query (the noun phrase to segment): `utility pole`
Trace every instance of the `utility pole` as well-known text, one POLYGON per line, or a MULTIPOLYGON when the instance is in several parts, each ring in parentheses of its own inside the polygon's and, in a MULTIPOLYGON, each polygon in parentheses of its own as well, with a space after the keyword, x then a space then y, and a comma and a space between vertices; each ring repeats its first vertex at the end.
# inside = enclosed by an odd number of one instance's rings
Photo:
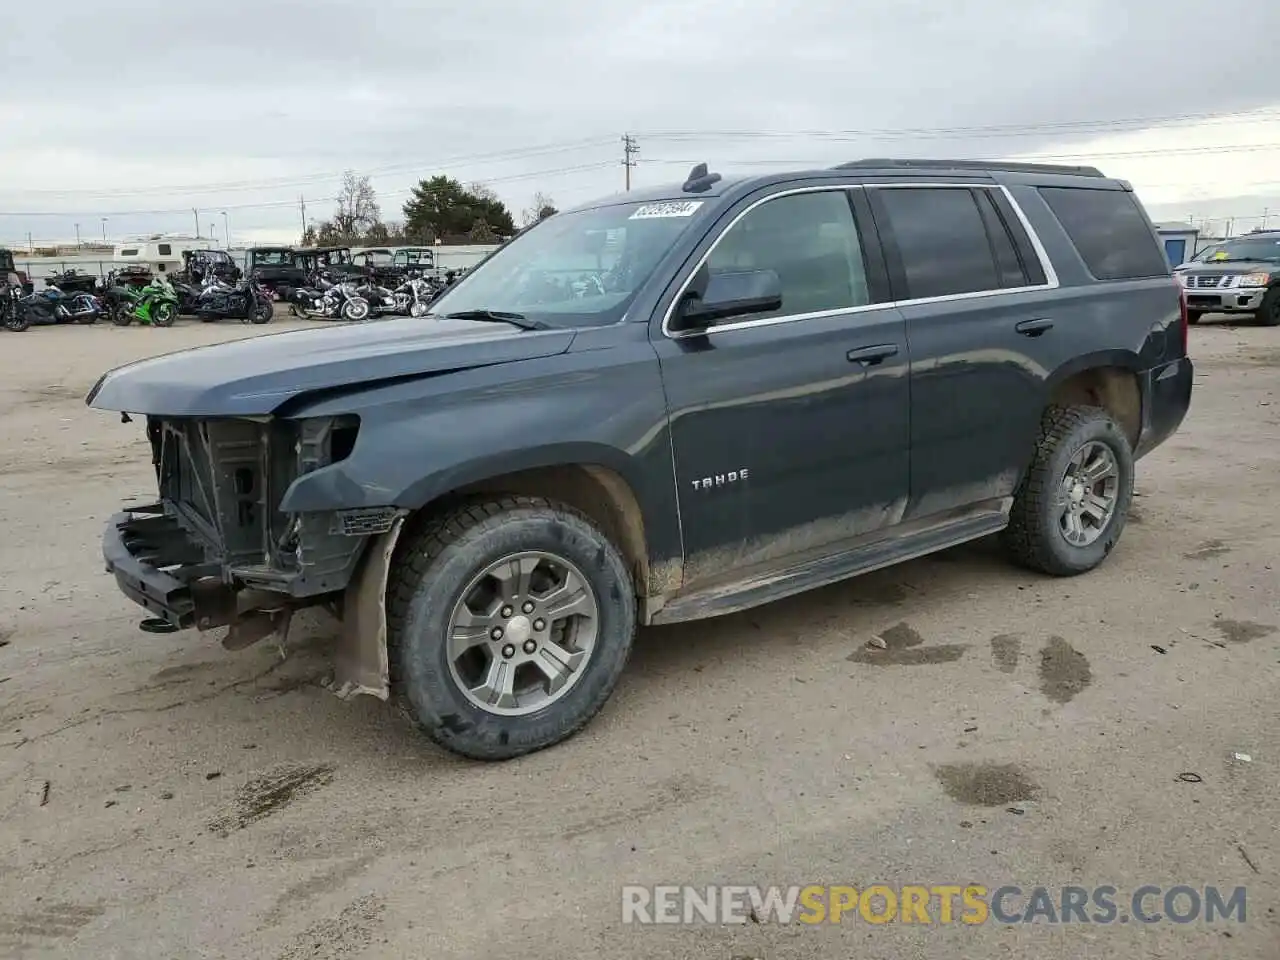
POLYGON ((200 237, 199 231, 200 229, 199 214, 197 208, 192 208, 193 215, 195 220, 196 238, 199 239, 200 237))
POLYGON ((228 215, 226 211, 220 212, 224 222, 224 233, 225 245, 228 250, 231 248, 229 236, 229 226, 228 215))
POLYGON ((107 229, 106 225, 108 220, 109 219, 105 217, 101 217, 103 239, 104 243, 107 241, 107 229))
POLYGON ((305 199, 303 195, 300 195, 299 199, 302 227, 302 236, 305 237, 307 232, 307 225, 305 199))
POLYGON ((81 245, 80 224, 76 222, 75 226, 76 240, 76 245, 78 249, 82 246, 81 245))
POLYGON ((634 156, 638 155, 639 149, 636 139, 628 134, 624 134, 622 141, 624 148, 624 153, 622 164, 625 170, 625 189, 629 192, 631 188, 631 169, 637 165, 634 156))

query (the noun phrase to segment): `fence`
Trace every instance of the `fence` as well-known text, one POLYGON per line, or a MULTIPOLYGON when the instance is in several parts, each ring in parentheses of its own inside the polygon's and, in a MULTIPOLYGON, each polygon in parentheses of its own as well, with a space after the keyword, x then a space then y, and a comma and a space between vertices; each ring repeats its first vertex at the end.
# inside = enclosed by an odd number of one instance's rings
MULTIPOLYGON (((15 252, 16 269, 25 272, 38 289, 42 288, 44 279, 50 275, 71 269, 103 278, 107 273, 124 265, 107 257, 98 255, 19 258, 15 252)), ((496 245, 442 245, 433 248, 437 274, 450 270, 461 270, 473 266, 494 249, 496 245)), ((244 250, 229 250, 229 254, 239 267, 243 270, 246 255, 244 250)))

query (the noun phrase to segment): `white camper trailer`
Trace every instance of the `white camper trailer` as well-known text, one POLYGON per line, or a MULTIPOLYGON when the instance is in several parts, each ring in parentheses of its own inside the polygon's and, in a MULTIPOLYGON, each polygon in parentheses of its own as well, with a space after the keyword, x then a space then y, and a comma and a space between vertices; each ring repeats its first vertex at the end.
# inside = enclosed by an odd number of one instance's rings
POLYGON ((183 253, 187 251, 221 249, 221 245, 210 239, 193 237, 189 235, 166 234, 141 237, 119 243, 114 248, 113 261, 117 269, 124 269, 130 265, 144 266, 154 273, 170 273, 182 271, 184 263, 183 253))

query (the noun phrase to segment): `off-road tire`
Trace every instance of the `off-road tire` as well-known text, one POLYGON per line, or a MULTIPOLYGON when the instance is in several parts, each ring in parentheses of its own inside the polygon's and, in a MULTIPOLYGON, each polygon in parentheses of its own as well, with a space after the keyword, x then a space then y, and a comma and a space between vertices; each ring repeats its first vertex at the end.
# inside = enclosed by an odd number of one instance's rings
POLYGON ((1264 296, 1256 316, 1256 324, 1263 326, 1275 326, 1280 325, 1280 284, 1270 288, 1264 296))
POLYGON ((1010 521, 1000 538, 1014 561, 1030 569, 1055 576, 1073 576, 1090 571, 1102 563, 1119 540, 1125 525, 1133 495, 1134 461, 1131 446, 1123 430, 1104 409, 1087 406, 1049 406, 1042 416, 1040 432, 1030 465, 1015 494, 1010 521), (1085 547, 1068 543, 1059 530, 1055 501, 1070 459, 1088 442, 1099 441, 1109 446, 1119 470, 1118 501, 1102 535, 1085 547))
POLYGON ((1195 325, 1199 323, 1203 315, 1203 311, 1187 310, 1187 321, 1189 325, 1195 325))
POLYGON ((393 696, 419 728, 435 743, 466 758, 489 761, 507 760, 554 745, 572 736, 597 714, 614 689, 629 657, 636 628, 636 593, 625 561, 616 547, 589 519, 571 507, 541 498, 513 496, 461 504, 415 529, 407 529, 393 559, 387 590, 388 650, 393 696), (600 621, 594 648, 573 688, 534 714, 502 717, 479 708, 461 692, 449 668, 446 640, 450 619, 462 592, 480 570, 505 555, 534 550, 561 556, 575 565, 594 591, 600 621))

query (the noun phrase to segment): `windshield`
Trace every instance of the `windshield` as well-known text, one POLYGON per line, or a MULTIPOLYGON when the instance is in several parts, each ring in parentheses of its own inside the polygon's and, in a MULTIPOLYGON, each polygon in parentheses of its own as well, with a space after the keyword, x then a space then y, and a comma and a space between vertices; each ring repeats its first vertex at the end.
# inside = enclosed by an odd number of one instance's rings
POLYGON ((375 251, 365 252, 358 257, 364 265, 382 266, 391 264, 392 256, 390 252, 381 250, 375 251))
POLYGON ((422 265, 433 266, 433 250, 398 250, 394 256, 394 263, 398 266, 417 266, 422 265))
POLYGON ((255 251, 254 256, 255 261, 258 265, 277 266, 292 265, 293 261, 293 257, 291 251, 275 250, 268 251, 255 251))
POLYGON ((475 310, 518 314, 556 326, 584 326, 618 322, 663 255, 693 220, 704 201, 679 201, 660 203, 631 203, 556 214, 521 234, 476 267, 433 305, 432 313, 444 315, 475 310))
POLYGON ((1280 237, 1264 239, 1260 238, 1248 238, 1230 241, 1210 247, 1196 257, 1197 262, 1265 261, 1270 262, 1280 262, 1280 237))

